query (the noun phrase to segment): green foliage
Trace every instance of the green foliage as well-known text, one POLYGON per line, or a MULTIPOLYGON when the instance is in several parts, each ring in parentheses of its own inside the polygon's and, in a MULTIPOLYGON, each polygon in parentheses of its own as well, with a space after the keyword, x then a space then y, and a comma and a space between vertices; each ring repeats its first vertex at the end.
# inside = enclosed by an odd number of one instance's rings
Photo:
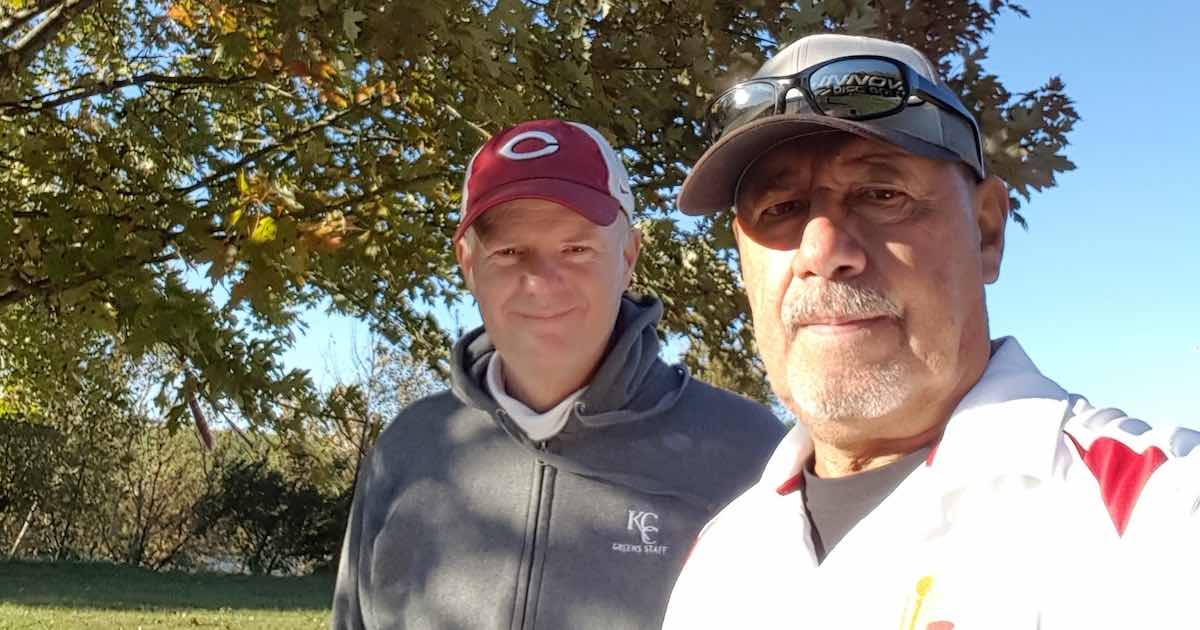
POLYGON ((208 451, 193 433, 167 423, 152 399, 175 364, 172 357, 157 355, 135 362, 98 343, 71 370, 39 371, 40 362, 22 363, 8 377, 3 399, 17 411, 0 412, 0 538, 6 552, 19 539, 18 557, 103 559, 159 570, 178 568, 193 570, 246 568, 260 572, 304 572, 330 569, 341 541, 358 463, 385 425, 402 407, 443 387, 433 372, 375 334, 366 349, 354 351, 351 375, 334 375, 339 383, 316 398, 317 414, 306 414, 300 407, 284 408, 280 421, 297 430, 281 433, 235 424, 213 430, 213 449, 208 451), (32 406, 23 391, 35 381, 58 396, 32 406))
POLYGON ((221 473, 217 491, 198 505, 198 530, 228 541, 227 545, 238 552, 238 557, 252 574, 271 574, 281 571, 291 573, 311 564, 328 565, 339 549, 352 495, 350 488, 338 495, 329 496, 307 480, 289 479, 264 461, 232 461, 221 473))
POLYGON ((50 498, 57 466, 58 453, 63 449, 64 436, 52 427, 25 421, 21 415, 0 412, 0 531, 6 531, 12 528, 12 521, 26 517, 27 512, 36 504, 50 498))
POLYGON ((235 410, 258 426, 279 425, 281 400, 312 412, 317 399, 304 375, 284 371, 279 363, 298 311, 330 301, 334 310, 361 317, 423 361, 438 367, 449 342, 427 308, 462 295, 449 246, 465 163, 489 133, 521 120, 555 115, 594 124, 621 148, 636 184, 640 214, 650 222, 655 250, 637 277, 640 289, 672 300, 663 324, 668 333, 688 335, 697 356, 740 378, 732 385, 752 394, 763 387, 754 365, 745 303, 722 234, 674 227, 672 193, 703 148, 697 124, 707 98, 747 74, 782 43, 815 31, 868 32, 905 40, 930 54, 983 120, 989 165, 1025 200, 1072 166, 1062 153, 1077 116, 1056 77, 1031 91, 1010 91, 986 69, 986 39, 999 11, 1024 11, 1006 0, 847 0, 719 2, 698 0, 615 3, 578 0, 467 2, 320 0, 268 3, 103 0, 7 1, 0 33, 7 72, 0 72, 0 195, 12 201, 0 209, 0 339, 19 329, 33 341, 2 349, 61 366, 96 333, 132 355, 162 350, 178 362, 166 393, 174 422, 184 419, 188 391, 216 410, 235 410), (47 340, 38 312, 52 313, 67 336, 47 340))
POLYGON ((89 536, 101 542, 99 556, 126 564, 154 569, 175 566, 187 567, 194 564, 197 544, 195 531, 197 505, 216 490, 205 450, 191 432, 173 432, 161 424, 147 420, 123 445, 120 462, 113 474, 115 490, 90 518, 89 536))
MULTIPOLYGON (((117 472, 123 464, 124 444, 140 431, 145 420, 135 413, 130 388, 134 368, 97 341, 77 352, 75 362, 60 367, 48 366, 42 361, 19 362, 4 382, 8 400, 23 411, 0 420, 6 439, 3 451, 17 463, 2 476, 16 475, 11 487, 21 506, 37 504, 32 513, 36 531, 25 546, 29 553, 66 557, 92 553, 101 543, 88 533, 96 524, 95 516, 117 495, 120 484, 117 472), (29 396, 28 392, 48 392, 53 395, 29 396)), ((0 530, 10 542, 22 527, 27 513, 18 509, 18 513, 5 513, 0 520, 0 530)))
POLYGON ((18 555, 41 557, 100 557, 157 568, 174 563, 191 540, 192 506, 207 489, 204 456, 193 434, 175 431, 149 414, 152 391, 161 380, 156 363, 131 361, 96 342, 74 363, 57 370, 38 361, 19 362, 7 377, 5 390, 12 405, 25 410, 0 417, 0 495, 9 499, 0 512, 0 537, 7 552, 16 540, 18 555), (26 391, 52 392, 35 405, 27 403, 26 391))

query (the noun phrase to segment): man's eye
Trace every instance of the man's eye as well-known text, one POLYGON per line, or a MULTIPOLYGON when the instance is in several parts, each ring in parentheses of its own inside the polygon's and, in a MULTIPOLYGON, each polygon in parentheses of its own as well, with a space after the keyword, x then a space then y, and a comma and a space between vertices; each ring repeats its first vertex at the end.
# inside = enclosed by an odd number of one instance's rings
POLYGON ((509 247, 500 249, 494 251, 492 255, 498 257, 504 258, 517 256, 519 253, 516 248, 509 247))
POLYGON ((780 203, 769 207, 762 211, 761 216, 779 218, 798 214, 806 211, 806 205, 802 202, 798 200, 791 200, 786 202, 780 203))
POLYGON ((578 245, 580 246, 569 246, 564 249, 565 253, 572 254, 579 254, 589 252, 590 248, 586 246, 578 245))
POLYGON ((899 191, 890 189, 868 189, 861 192, 859 196, 866 201, 878 203, 890 203, 898 201, 905 195, 899 191))
POLYGON ((849 201, 853 212, 869 221, 882 224, 887 224, 903 222, 914 216, 918 208, 907 194, 900 190, 885 188, 873 188, 861 190, 853 194, 849 201))

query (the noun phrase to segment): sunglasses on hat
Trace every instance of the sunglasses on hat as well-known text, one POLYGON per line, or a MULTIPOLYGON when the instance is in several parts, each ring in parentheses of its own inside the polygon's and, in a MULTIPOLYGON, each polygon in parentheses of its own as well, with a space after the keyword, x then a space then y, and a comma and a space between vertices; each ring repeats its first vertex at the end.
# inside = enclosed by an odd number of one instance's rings
POLYGON ((705 132, 708 140, 713 143, 729 132, 752 121, 779 114, 815 114, 847 120, 862 121, 894 115, 906 108, 928 102, 964 118, 972 127, 978 164, 984 164, 978 124, 955 95, 942 86, 931 82, 907 64, 892 58, 875 56, 848 56, 829 60, 789 76, 758 78, 739 83, 711 101, 705 117, 705 132))

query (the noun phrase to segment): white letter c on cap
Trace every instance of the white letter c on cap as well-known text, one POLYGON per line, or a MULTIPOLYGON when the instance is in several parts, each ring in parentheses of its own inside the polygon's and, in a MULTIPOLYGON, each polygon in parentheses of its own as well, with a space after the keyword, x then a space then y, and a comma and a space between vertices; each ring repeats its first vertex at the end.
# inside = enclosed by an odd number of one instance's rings
POLYGON ((556 153, 559 149, 559 144, 556 138, 548 133, 540 131, 527 131, 513 137, 498 150, 499 154, 512 160, 526 160, 538 158, 556 153), (545 146, 537 150, 529 152, 515 152, 515 147, 524 140, 537 139, 543 142, 545 146))

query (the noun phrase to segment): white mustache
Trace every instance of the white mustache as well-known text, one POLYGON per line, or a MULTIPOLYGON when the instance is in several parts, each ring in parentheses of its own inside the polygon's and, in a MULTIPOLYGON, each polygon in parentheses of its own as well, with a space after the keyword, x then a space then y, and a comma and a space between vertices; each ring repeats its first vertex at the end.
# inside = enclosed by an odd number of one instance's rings
POLYGON ((799 327, 815 322, 833 319, 862 319, 878 317, 900 318, 900 308, 882 293, 874 289, 835 282, 826 282, 814 287, 807 287, 793 293, 790 300, 785 303, 783 311, 783 322, 790 333, 794 333, 799 327))

